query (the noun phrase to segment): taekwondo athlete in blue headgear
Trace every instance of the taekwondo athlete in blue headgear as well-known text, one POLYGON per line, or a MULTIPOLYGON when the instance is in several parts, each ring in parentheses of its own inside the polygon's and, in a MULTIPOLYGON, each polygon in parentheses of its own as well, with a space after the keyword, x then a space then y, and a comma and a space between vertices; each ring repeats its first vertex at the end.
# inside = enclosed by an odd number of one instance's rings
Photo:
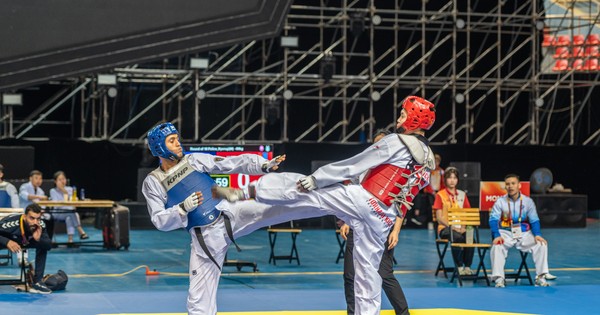
POLYGON ((162 123, 148 131, 148 145, 152 154, 160 159, 160 165, 145 178, 142 189, 153 224, 161 231, 169 231, 185 227, 192 237, 192 251, 190 255, 190 286, 188 294, 188 314, 216 314, 216 292, 223 262, 228 247, 235 237, 239 237, 264 226, 301 218, 314 216, 316 214, 273 207, 250 201, 234 205, 228 202, 211 198, 211 187, 216 184, 208 174, 227 174, 232 173, 255 174, 264 174, 277 168, 286 156, 279 156, 271 160, 267 160, 257 154, 243 154, 236 156, 221 157, 203 153, 184 154, 177 129, 170 123, 162 123))
POLYGON ((220 216, 221 212, 215 207, 220 201, 211 197, 211 187, 216 184, 213 179, 206 173, 192 168, 182 150, 179 140, 179 135, 174 125, 170 123, 165 123, 157 126, 148 132, 148 142, 152 155, 177 163, 167 173, 156 170, 150 174, 158 177, 167 193, 167 201, 166 206, 171 207, 177 205, 181 208, 182 213, 186 213, 188 219, 188 223, 186 227, 189 230, 195 227, 200 227, 212 223, 220 216), (179 143, 175 147, 176 152, 172 152, 167 146, 167 141, 179 143), (169 135, 176 135, 169 139, 169 135), (203 199, 203 196, 208 196, 203 199))

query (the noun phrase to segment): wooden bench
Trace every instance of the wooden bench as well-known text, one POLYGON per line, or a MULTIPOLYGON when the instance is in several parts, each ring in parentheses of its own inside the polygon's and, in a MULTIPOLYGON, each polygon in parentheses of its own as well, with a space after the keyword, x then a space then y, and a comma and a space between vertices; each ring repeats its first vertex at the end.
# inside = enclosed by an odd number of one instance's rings
POLYGON ((485 243, 479 243, 479 235, 478 228, 480 225, 480 212, 478 208, 450 208, 448 211, 448 222, 451 228, 455 226, 469 226, 473 227, 473 243, 457 243, 453 242, 453 239, 450 240, 451 248, 458 248, 464 251, 465 248, 471 248, 476 249, 479 257, 479 263, 476 271, 474 275, 460 275, 458 268, 459 264, 456 260, 456 256, 452 254, 455 265, 453 273, 450 282, 457 278, 460 286, 462 286, 462 280, 472 280, 475 282, 478 280, 485 280, 489 287, 490 283, 484 262, 484 259, 487 251, 491 248, 491 244, 485 243), (478 275, 483 271, 483 276, 478 275))
POLYGON ((344 259, 345 248, 346 242, 341 236, 340 231, 340 229, 336 229, 336 237, 339 247, 339 251, 336 260, 336 264, 338 264, 340 259, 344 259))
POLYGON ((452 272, 454 271, 454 267, 446 267, 444 260, 445 258, 446 253, 450 243, 449 240, 438 238, 437 237, 435 241, 437 253, 438 253, 439 260, 435 273, 436 278, 441 270, 442 273, 443 271, 444 278, 448 278, 447 272, 452 272))
POLYGON ((243 267, 249 267, 253 269, 253 273, 258 271, 257 265, 255 262, 236 260, 229 260, 226 254, 225 259, 225 260, 223 264, 224 267, 236 267, 237 271, 241 271, 243 267))
POLYGON ((296 245, 296 239, 298 234, 302 232, 302 229, 288 228, 271 228, 267 229, 269 237, 270 248, 270 252, 269 263, 273 262, 274 265, 276 265, 276 260, 288 260, 290 264, 292 260, 296 260, 298 265, 300 265, 299 254, 296 245), (292 245, 291 250, 289 255, 275 255, 275 246, 278 233, 290 233, 292 241, 292 245))

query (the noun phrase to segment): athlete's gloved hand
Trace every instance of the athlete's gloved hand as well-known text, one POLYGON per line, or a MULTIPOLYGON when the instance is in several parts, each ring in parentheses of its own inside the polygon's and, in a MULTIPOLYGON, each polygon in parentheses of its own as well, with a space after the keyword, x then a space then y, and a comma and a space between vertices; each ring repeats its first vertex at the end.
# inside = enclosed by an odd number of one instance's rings
POLYGON ((264 163, 263 162, 262 168, 261 166, 263 172, 268 173, 272 171, 274 171, 278 169, 280 164, 286 159, 286 155, 284 154, 282 155, 276 156, 276 157, 264 163))
POLYGON ((314 190, 318 188, 317 185, 316 180, 313 175, 309 175, 300 179, 297 184, 298 189, 301 191, 308 192, 314 190))
POLYGON ((194 192, 189 196, 181 203, 179 205, 180 209, 184 212, 180 211, 180 213, 185 214, 190 211, 194 210, 203 200, 202 193, 200 192, 194 192))

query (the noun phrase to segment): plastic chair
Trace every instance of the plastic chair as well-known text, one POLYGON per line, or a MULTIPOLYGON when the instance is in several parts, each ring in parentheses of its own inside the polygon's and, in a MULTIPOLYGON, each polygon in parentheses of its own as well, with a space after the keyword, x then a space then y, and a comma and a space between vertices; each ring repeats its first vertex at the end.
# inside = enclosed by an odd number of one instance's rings
POLYGON ((570 37, 567 35, 560 35, 553 41, 553 45, 558 47, 559 46, 569 46, 570 44, 570 37))
POLYGON ((574 47, 573 48, 573 54, 572 52, 571 57, 584 57, 585 53, 585 51, 584 47, 578 46, 574 47))
POLYGON ((580 34, 573 36, 573 41, 572 41, 574 46, 580 46, 584 45, 585 41, 585 36, 580 34))
POLYGON ((585 48, 585 56, 592 57, 600 57, 600 50, 598 46, 590 46, 585 48))
POLYGON ((598 65, 598 59, 596 58, 592 58, 587 60, 586 59, 584 66, 583 65, 583 70, 590 71, 597 71, 599 70, 598 65))
POLYGON ((553 35, 545 34, 543 38, 542 47, 548 47, 552 46, 553 40, 554 42, 554 37, 553 35))
POLYGON ((599 45, 600 43, 600 35, 598 34, 590 34, 587 38, 585 42, 586 45, 599 45))
POLYGON ((573 69, 577 70, 575 71, 580 71, 585 70, 584 67, 584 63, 583 59, 576 59, 573 61, 572 68, 573 69))
POLYGON ((569 51, 568 47, 557 47, 553 56, 554 59, 567 58, 568 58, 570 54, 569 51))
POLYGON ((569 57, 569 49, 566 47, 557 47, 553 56, 556 59, 565 58, 569 57))
POLYGON ((555 65, 552 69, 552 70, 557 72, 561 71, 565 71, 568 70, 569 65, 569 61, 566 59, 557 59, 555 65))

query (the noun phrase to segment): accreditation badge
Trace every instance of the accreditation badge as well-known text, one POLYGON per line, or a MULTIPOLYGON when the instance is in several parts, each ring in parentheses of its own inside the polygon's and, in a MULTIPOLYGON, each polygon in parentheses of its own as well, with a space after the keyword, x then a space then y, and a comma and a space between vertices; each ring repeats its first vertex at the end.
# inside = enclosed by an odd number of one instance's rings
POLYGON ((512 237, 515 239, 520 239, 522 236, 522 231, 521 224, 519 223, 515 224, 512 224, 511 227, 512 237))

